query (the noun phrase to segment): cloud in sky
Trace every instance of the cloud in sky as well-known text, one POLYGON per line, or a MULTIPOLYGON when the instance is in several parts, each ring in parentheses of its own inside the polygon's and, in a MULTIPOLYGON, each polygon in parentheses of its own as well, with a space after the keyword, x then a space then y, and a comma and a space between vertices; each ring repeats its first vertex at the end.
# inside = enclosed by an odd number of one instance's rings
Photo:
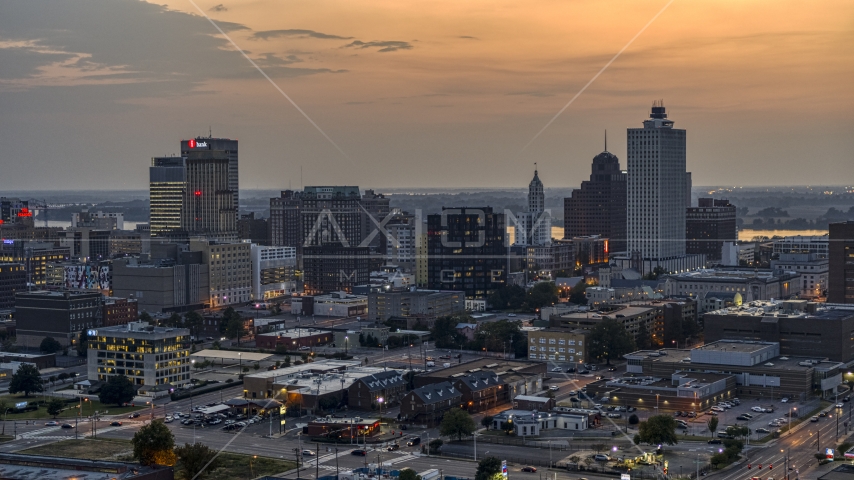
POLYGON ((229 10, 224 6, 224 5, 220 3, 209 9, 209 11, 216 12, 224 12, 229 10))
POLYGON ((270 30, 254 32, 252 36, 253 39, 263 40, 267 40, 275 38, 288 37, 306 38, 327 39, 333 39, 346 40, 354 38, 323 33, 311 30, 303 29, 281 29, 279 30, 270 30))
POLYGON ((408 50, 414 48, 410 43, 402 41, 375 41, 365 42, 356 40, 344 46, 360 49, 378 48, 377 52, 392 52, 400 50, 408 50))

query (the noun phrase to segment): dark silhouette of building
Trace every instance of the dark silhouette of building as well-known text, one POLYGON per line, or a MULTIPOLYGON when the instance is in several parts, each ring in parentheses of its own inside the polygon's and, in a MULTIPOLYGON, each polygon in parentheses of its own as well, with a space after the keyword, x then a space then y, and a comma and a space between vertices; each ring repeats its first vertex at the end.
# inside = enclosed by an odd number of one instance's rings
POLYGON ((699 198, 697 207, 688 207, 686 211, 686 254, 705 254, 707 261, 720 261, 722 257, 723 242, 736 242, 737 238, 736 225, 736 207, 726 199, 699 198))
POLYGON ((607 149, 593 158, 592 169, 589 181, 583 181, 580 188, 573 190, 571 197, 564 198, 564 239, 576 237, 598 235, 609 240, 609 251, 614 252, 621 252, 626 250, 627 209, 627 173, 621 170, 618 157, 610 152, 607 149))
POLYGON ((78 340, 78 336, 81 331, 103 326, 103 296, 97 292, 60 292, 37 291, 33 292, 19 292, 16 296, 17 343, 26 347, 37 347, 45 337, 51 336, 64 346, 73 346, 78 340))
POLYGON ((829 252, 828 292, 827 303, 854 303, 854 222, 833 223, 829 225, 829 252))
POLYGON ((238 232, 238 238, 242 240, 251 240, 251 242, 260 245, 268 245, 269 238, 268 229, 268 223, 267 219, 261 218, 255 218, 255 212, 249 212, 251 213, 242 215, 237 224, 238 232))
POLYGON ((27 274, 24 265, 20 263, 7 263, 5 264, 0 264, 0 309, 5 309, 14 307, 15 303, 15 296, 17 292, 25 292, 27 287, 27 274))
POLYGON ((494 213, 491 207, 475 208, 443 208, 442 213, 428 216, 428 288, 436 290, 453 290, 464 291, 467 299, 485 299, 497 289, 506 285, 507 273, 507 253, 505 219, 504 214, 494 213))
POLYGON ((369 281, 371 268, 371 260, 368 247, 346 247, 339 244, 327 244, 319 246, 312 246, 303 248, 304 289, 307 293, 316 294, 338 291, 352 292, 353 286, 365 284, 369 281))

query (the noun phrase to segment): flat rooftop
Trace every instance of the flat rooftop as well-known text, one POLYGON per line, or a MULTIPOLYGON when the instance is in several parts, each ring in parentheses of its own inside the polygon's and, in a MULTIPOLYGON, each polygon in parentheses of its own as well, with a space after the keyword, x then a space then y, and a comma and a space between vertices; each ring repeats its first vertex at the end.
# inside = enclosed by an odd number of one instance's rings
POLYGON ((223 350, 204 349, 198 352, 191 354, 191 357, 204 358, 214 358, 218 359, 239 361, 243 360, 249 362, 256 362, 264 360, 272 356, 272 354, 268 354, 249 352, 239 352, 223 350))
POLYGON ((429 373, 425 376, 437 377, 436 376, 449 378, 457 374, 462 374, 473 373, 484 370, 488 370, 500 375, 503 373, 515 373, 516 369, 523 370, 538 366, 538 364, 526 362, 499 359, 497 358, 483 358, 460 364, 452 363, 450 367, 434 372, 429 373))
POLYGON ((753 341, 741 341, 721 340, 696 347, 693 350, 699 351, 720 351, 744 353, 751 353, 768 347, 775 344, 771 342, 753 341))
POLYGON ((775 301, 757 300, 737 306, 706 312, 711 315, 721 315, 755 317, 784 318, 795 318, 825 320, 841 320, 854 316, 854 305, 821 304, 817 304, 815 313, 793 308, 785 308, 800 303, 780 300, 775 301))
POLYGON ((268 378, 285 377, 296 374, 308 372, 319 373, 340 370, 357 367, 362 363, 359 361, 335 360, 320 360, 309 363, 304 363, 299 365, 267 371, 254 373, 246 376, 246 378, 268 378))
POLYGON ((327 330, 321 330, 314 328, 291 328, 293 329, 280 330, 258 334, 258 336, 279 336, 291 338, 306 337, 322 334, 327 334, 331 332, 327 330))
MULTIPOLYGON (((322 395, 327 393, 336 392, 347 389, 358 380, 367 376, 393 370, 387 370, 381 367, 356 367, 343 371, 336 371, 314 374, 290 375, 273 378, 273 389, 285 388, 289 392, 297 392, 307 395, 322 395)), ((399 371, 401 377, 405 372, 399 371)))
MULTIPOLYGON (((691 362, 691 350, 667 349, 662 349, 667 355, 653 356, 649 356, 648 354, 658 353, 662 350, 649 350, 634 352, 625 357, 631 356, 636 358, 639 356, 647 357, 653 362, 665 364, 676 364, 685 365, 686 370, 693 365, 714 365, 714 369, 718 370, 723 366, 716 364, 699 364, 691 362)), ((805 357, 779 356, 769 359, 768 361, 755 365, 751 368, 763 367, 784 370, 804 370, 814 367, 810 366, 799 365, 799 363, 808 360, 820 360, 824 358, 823 356, 805 357)), ((690 376, 694 372, 684 372, 690 376)), ((748 368, 746 367, 737 367, 733 366, 733 368, 748 368)))
POLYGON ((597 310, 585 312, 573 312, 559 315, 560 318, 565 319, 574 319, 597 320, 608 317, 609 318, 615 318, 619 315, 626 317, 630 317, 647 313, 656 307, 649 306, 649 301, 647 301, 645 306, 635 305, 625 305, 613 310, 607 311, 597 310))

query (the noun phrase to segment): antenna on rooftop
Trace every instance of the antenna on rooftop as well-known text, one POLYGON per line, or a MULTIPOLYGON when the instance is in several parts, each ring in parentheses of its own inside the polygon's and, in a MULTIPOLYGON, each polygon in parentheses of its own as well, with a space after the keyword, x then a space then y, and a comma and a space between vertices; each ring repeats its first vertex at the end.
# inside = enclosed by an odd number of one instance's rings
POLYGON ((604 139, 604 151, 607 152, 607 130, 605 130, 604 139))

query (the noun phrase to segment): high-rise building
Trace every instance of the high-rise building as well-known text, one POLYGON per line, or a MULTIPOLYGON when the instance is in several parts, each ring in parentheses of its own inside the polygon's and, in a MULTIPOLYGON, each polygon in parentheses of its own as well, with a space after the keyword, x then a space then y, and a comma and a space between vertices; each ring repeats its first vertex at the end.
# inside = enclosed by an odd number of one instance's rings
POLYGON ((71 255, 71 249, 67 247, 58 247, 52 242, 41 242, 5 239, 0 246, 0 263, 22 263, 25 267, 28 284, 35 286, 46 286, 47 264, 68 261, 71 255))
POLYGON ((590 181, 583 181, 580 188, 573 190, 571 197, 564 198, 564 238, 568 239, 598 235, 609 240, 610 252, 624 252, 626 248, 626 213, 627 209, 626 198, 627 191, 626 180, 626 172, 621 170, 618 157, 610 152, 607 149, 593 158, 590 181))
POLYGON ((15 296, 17 292, 25 292, 27 288, 27 277, 24 265, 20 263, 0 263, 0 309, 6 309, 15 307, 15 296))
POLYGON ((339 291, 351 292, 354 286, 367 284, 370 279, 371 261, 368 247, 350 246, 344 246, 335 242, 321 245, 306 246, 302 249, 303 257, 304 290, 310 294, 318 294, 339 291))
POLYGON ((238 238, 241 240, 249 240, 253 243, 260 245, 267 245, 269 240, 268 229, 268 221, 264 218, 255 218, 255 211, 242 215, 238 221, 238 238))
POLYGON ((358 186, 310 186, 299 192, 288 190, 281 193, 280 197, 270 199, 271 216, 269 223, 271 244, 275 246, 292 246, 301 249, 305 247, 334 243, 347 247, 365 246, 380 254, 385 251, 386 240, 385 236, 378 227, 389 213, 389 199, 368 189, 362 196, 358 186))
POLYGON ((0 224, 25 224, 33 227, 33 213, 29 208, 29 201, 18 198, 4 197, 0 197, 0 224))
POLYGON ((182 229, 192 235, 197 235, 219 241, 234 241, 237 236, 237 226, 236 209, 233 192, 229 188, 229 176, 230 160, 224 151, 202 149, 187 153, 186 164, 187 186, 184 197, 182 217, 182 229))
POLYGON ((707 261, 717 263, 722 259, 723 242, 737 242, 736 221, 736 207, 724 199, 699 198, 697 207, 688 207, 686 211, 686 254, 705 254, 707 261))
POLYGON ((829 266, 827 303, 845 303, 850 304, 854 303, 854 222, 830 223, 829 228, 829 266))
POLYGON ((635 261, 639 269, 645 271, 647 266, 656 265, 670 271, 674 261, 685 257, 685 227, 688 180, 686 169, 686 130, 674 128, 674 122, 668 119, 663 102, 655 102, 649 119, 643 121, 643 128, 628 128, 627 133, 627 203, 628 207, 627 220, 628 253, 635 261))
POLYGON ((234 221, 238 220, 239 198, 238 141, 230 139, 207 137, 209 138, 198 137, 194 139, 181 141, 181 155, 188 157, 190 153, 196 153, 203 151, 218 152, 213 155, 217 158, 225 158, 228 164, 227 169, 227 189, 230 193, 232 197, 231 208, 233 209, 234 221))
POLYGON ((507 247, 505 241, 506 230, 504 214, 494 213, 491 207, 475 208, 443 208, 442 213, 428 216, 428 288, 435 290, 451 290, 464 291, 467 299, 485 299, 497 289, 503 287, 507 280, 507 247))
POLYGON ((150 228, 152 237, 164 236, 168 232, 176 232, 182 228, 182 222, 183 206, 186 187, 186 172, 185 157, 155 157, 149 170, 150 208, 150 228))
POLYGON ((545 200, 543 184, 538 176, 538 172, 535 168, 534 176, 529 185, 527 210, 518 214, 515 226, 515 245, 522 246, 544 246, 551 243, 551 221, 550 212, 545 211, 545 200))
POLYGON ((243 242, 219 242, 212 240, 200 240, 190 239, 190 252, 201 252, 203 264, 208 264, 210 296, 210 303, 211 307, 247 302, 251 300, 252 275, 251 268, 251 243, 243 242))

